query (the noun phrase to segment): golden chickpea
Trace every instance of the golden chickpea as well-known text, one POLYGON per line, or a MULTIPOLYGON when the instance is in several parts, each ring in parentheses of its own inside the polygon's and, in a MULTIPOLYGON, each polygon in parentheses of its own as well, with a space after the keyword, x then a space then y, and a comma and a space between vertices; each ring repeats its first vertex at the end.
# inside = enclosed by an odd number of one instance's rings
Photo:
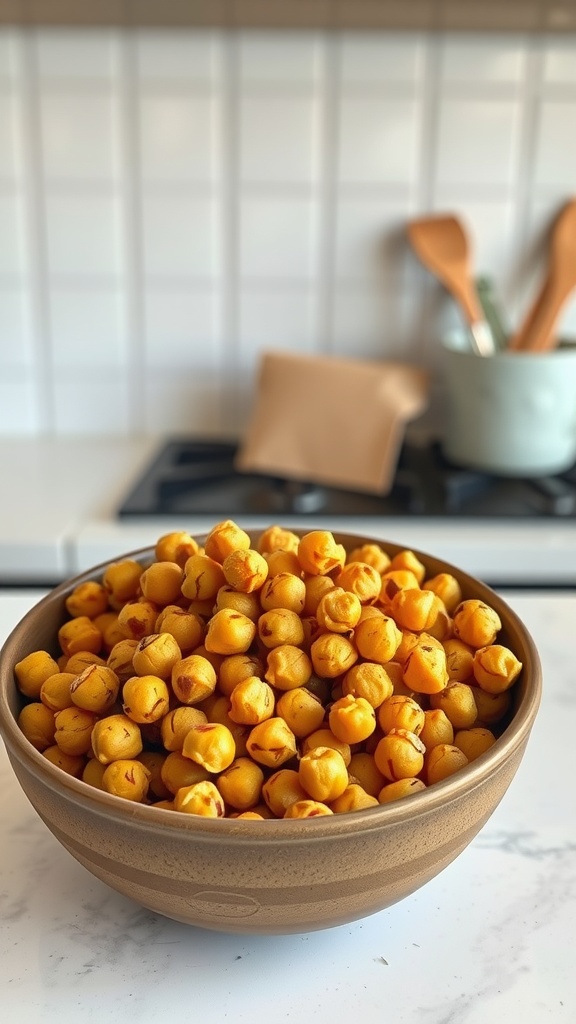
POLYGON ((285 644, 298 646, 304 639, 304 629, 300 617, 294 612, 288 609, 276 608, 262 613, 258 620, 258 636, 263 645, 269 649, 285 644))
POLYGON ((316 616, 318 622, 322 629, 337 633, 345 633, 350 634, 359 621, 362 608, 359 598, 353 593, 335 585, 321 599, 317 607, 316 616))
POLYGON ((482 601, 477 599, 469 599, 461 602, 454 611, 453 621, 454 635, 475 649, 493 644, 501 627, 501 621, 495 610, 491 608, 482 601))
POLYGON ((77 585, 65 600, 65 605, 69 615, 73 617, 86 616, 92 619, 108 610, 108 593, 104 585, 96 581, 87 581, 77 585))
POLYGON ((170 679, 173 667, 182 657, 182 653, 174 637, 168 632, 151 633, 139 641, 133 655, 132 662, 135 675, 154 675, 164 679, 170 679))
POLYGON ((448 675, 446 665, 446 655, 442 646, 424 632, 408 656, 404 665, 403 678, 406 685, 417 693, 432 694, 440 692, 448 683, 448 675))
POLYGON ((119 562, 111 564, 104 570, 102 584, 107 592, 110 606, 115 609, 119 609, 125 603, 136 600, 139 593, 140 579, 143 569, 140 563, 132 559, 126 559, 119 562))
POLYGON ((64 671, 71 673, 75 675, 80 674, 88 665, 93 664, 105 665, 108 662, 103 657, 93 652, 80 651, 72 655, 66 659, 64 671))
POLYGON ((205 644, 201 644, 192 651, 192 655, 202 657, 211 664, 216 674, 219 673, 221 664, 224 658, 224 655, 218 654, 212 651, 207 650, 205 644))
POLYGON ((252 726, 271 718, 274 713, 275 705, 274 692, 267 682, 255 676, 240 681, 234 688, 230 696, 230 705, 229 714, 231 719, 239 724, 252 726))
POLYGON ((123 629, 118 620, 118 612, 109 611, 95 617, 93 621, 96 627, 100 630, 102 637, 102 648, 104 652, 108 653, 118 641, 124 638, 125 634, 123 629))
POLYGON ((298 559, 304 572, 314 575, 326 575, 335 570, 343 567, 346 559, 346 553, 344 547, 336 542, 332 533, 325 530, 317 530, 308 532, 300 538, 298 549, 298 559))
POLYGON ((414 573, 407 569, 388 569, 381 577, 382 582, 379 595, 377 601, 378 605, 382 607, 385 612, 388 612, 392 601, 397 592, 402 589, 418 589, 419 585, 418 579, 414 573))
POLYGON ((369 794, 357 783, 349 783, 343 793, 333 801, 330 801, 330 809, 335 813, 348 813, 365 809, 370 807, 379 806, 379 802, 377 798, 369 794))
POLYGON ((153 632, 158 613, 158 606, 145 599, 125 603, 118 612, 118 622, 126 638, 139 641, 153 632))
POLYGON ((220 818, 225 816, 225 807, 224 802, 215 784, 210 781, 202 781, 189 786, 180 788, 176 793, 174 799, 174 809, 181 812, 214 818, 220 818))
POLYGON ((351 745, 360 743, 368 738, 374 731, 376 727, 376 716, 375 711, 371 704, 363 697, 358 697, 348 694, 333 703, 328 714, 328 721, 330 729, 338 739, 351 745))
POLYGON ((339 740, 328 726, 324 726, 309 735, 302 740, 301 749, 302 754, 307 753, 318 747, 332 747, 340 753, 346 765, 350 764, 352 754, 350 745, 346 742, 339 740))
POLYGON ((98 653, 102 646, 102 633, 87 616, 79 616, 64 623, 58 631, 58 641, 63 653, 68 657, 77 652, 86 650, 98 653))
POLYGON ((276 714, 285 720, 291 730, 297 738, 302 738, 313 732, 320 727, 324 719, 325 710, 319 698, 304 687, 298 687, 284 692, 276 702, 276 714))
POLYGON ((227 555, 222 564, 222 568, 227 583, 235 589, 244 593, 252 593, 260 589, 268 577, 268 564, 263 556, 256 550, 249 548, 234 550, 227 555))
POLYGON ((185 563, 184 572, 184 578, 181 584, 181 593, 191 601, 214 601, 219 589, 226 582, 221 564, 206 554, 199 553, 190 557, 185 563))
POLYGON ((278 550, 293 552, 297 552, 299 543, 299 539, 298 535, 277 525, 274 525, 264 530, 258 539, 257 548, 260 553, 265 554, 278 550))
POLYGON ((181 703, 187 705, 197 704, 215 692, 217 680, 217 673, 211 662, 206 658, 198 654, 192 654, 181 659, 173 666, 171 676, 171 686, 174 694, 181 703))
POLYGON ((285 819, 300 818, 310 818, 330 815, 334 813, 327 805, 319 801, 309 799, 307 800, 299 800, 289 805, 284 815, 285 819))
POLYGON ((335 579, 336 586, 355 594, 362 605, 371 604, 378 599, 381 587, 381 575, 375 568, 366 562, 358 561, 348 561, 335 579))
POLYGON ((122 705, 124 714, 133 721, 139 724, 146 724, 160 721, 169 709, 169 691, 165 680, 150 674, 151 675, 133 676, 124 683, 122 690, 122 705))
POLYGON ((248 754, 257 762, 263 766, 275 769, 296 755, 297 751, 296 738, 286 723, 282 718, 276 716, 254 726, 250 731, 246 745, 248 754))
POLYGON ((413 795, 427 788, 425 784, 421 779, 412 777, 413 778, 405 778, 389 783, 382 787, 378 795, 378 803, 384 804, 413 795))
POLYGON ((473 690, 474 697, 478 713, 477 723, 486 726, 494 725, 502 721, 508 712, 511 705, 511 694, 509 690, 494 694, 486 692, 482 688, 475 686, 473 690))
POLYGON ((50 676, 44 681, 40 690, 40 699, 43 704, 54 713, 74 704, 71 694, 71 686, 76 677, 74 673, 68 672, 59 672, 50 676))
POLYGON ((59 748, 66 754, 74 756, 85 754, 91 749, 91 736, 96 720, 95 714, 80 708, 70 707, 58 712, 54 715, 55 729, 54 739, 59 748))
POLYGON ((24 735, 28 740, 38 751, 42 752, 55 743, 55 721, 54 712, 42 702, 33 702, 24 706, 18 716, 18 724, 24 735))
POLYGON ((71 700, 76 706, 100 715, 104 714, 113 707, 118 697, 120 681, 115 672, 107 666, 95 665, 90 665, 74 678, 70 685, 70 694, 71 700))
POLYGON ((140 589, 144 598, 158 605, 166 605, 174 603, 181 595, 181 586, 184 576, 184 570, 178 563, 169 561, 155 561, 142 572, 140 579, 140 589))
POLYGON ((411 631, 404 628, 401 632, 401 639, 393 659, 404 666, 408 657, 411 652, 418 644, 420 640, 420 634, 411 631))
POLYGON ((370 617, 358 623, 354 636, 355 643, 360 655, 367 660, 385 664, 393 659, 400 643, 402 636, 401 632, 392 617, 384 615, 370 617))
POLYGON ((454 738, 454 745, 460 749, 465 755, 469 762, 474 760, 491 747, 496 741, 496 737, 492 731, 483 727, 475 727, 457 731, 454 738))
POLYGON ((203 641, 205 633, 205 625, 199 616, 177 605, 171 604, 162 609, 158 615, 153 628, 153 633, 168 633, 173 636, 180 650, 184 654, 189 653, 203 641))
POLYGON ((302 578, 292 573, 282 572, 268 578, 263 585, 259 596, 262 611, 268 611, 278 608, 285 608, 301 616, 304 610, 306 595, 306 584, 302 578))
POLYGON ((216 524, 210 531, 205 540, 204 549, 207 556, 221 564, 223 563, 228 554, 236 550, 245 550, 249 548, 251 543, 249 535, 232 520, 228 519, 216 524))
POLYGON ((425 724, 425 713, 421 706, 412 698, 408 696, 393 694, 377 708, 377 722, 385 735, 394 729, 402 729, 407 730, 419 736, 425 724))
POLYGON ((353 665, 344 676, 342 682, 343 695, 350 694, 356 697, 361 697, 367 700, 373 708, 377 708, 393 694, 393 683, 384 666, 376 662, 365 661, 353 665))
POLYGON ((213 612, 225 609, 236 611, 250 619, 256 623, 262 611, 258 592, 245 593, 235 589, 227 583, 218 590, 213 612))
POLYGON ((172 531, 161 536, 157 541, 155 547, 155 559, 160 562, 165 561, 177 563, 183 569, 188 558, 199 552, 199 546, 196 540, 186 531, 172 531))
POLYGON ((236 755, 235 741, 231 732, 227 727, 219 723, 206 722, 192 727, 184 739, 182 754, 203 767, 212 774, 218 773, 230 766, 236 755))
POLYGON ((265 780, 262 787, 262 795, 267 805, 275 817, 282 818, 290 805, 299 800, 306 800, 308 795, 301 784, 297 770, 287 768, 276 771, 265 780))
POLYGON ((121 683, 134 674, 134 670, 132 661, 134 653, 138 645, 139 641, 135 639, 127 639, 127 638, 116 643, 110 652, 107 659, 106 664, 117 676, 121 683))
POLYGON ((350 551, 346 560, 347 564, 354 562, 366 563, 375 569, 380 576, 390 568, 390 557, 379 544, 370 542, 362 544, 350 551))
POLYGON ((452 724, 443 710, 439 709, 429 709, 424 712, 424 724, 419 735, 427 750, 439 744, 453 744, 454 740, 454 729, 452 724))
POLYGON ((314 673, 323 678, 334 678, 347 672, 358 659, 358 651, 352 642, 341 634, 335 633, 320 634, 311 646, 310 653, 314 673))
MULTIPOLYGON (((250 734, 250 727, 236 722, 230 716, 230 698, 223 696, 215 698, 211 708, 207 713, 208 720, 212 722, 217 722, 227 727, 232 735, 234 739, 236 751, 236 757, 245 756, 247 752, 247 741, 250 734)), ((202 710, 206 702, 201 705, 202 710)))
POLYGON ((462 601, 462 593, 460 585, 456 577, 449 573, 440 573, 426 580, 422 584, 422 588, 431 591, 437 595, 444 605, 449 615, 452 615, 455 609, 462 601))
POLYGON ((452 637, 444 641, 443 645, 446 653, 447 669, 449 678, 463 682, 469 680, 473 675, 473 658, 474 652, 472 648, 461 640, 455 637, 452 637))
POLYGON ((173 751, 167 755, 161 767, 161 780, 171 794, 175 795, 180 788, 186 787, 210 779, 210 773, 202 766, 186 757, 179 751, 173 751))
POLYGON ((142 802, 147 795, 150 777, 150 773, 144 764, 136 760, 130 759, 114 761, 106 767, 102 777, 102 788, 107 792, 119 797, 135 802, 142 802))
POLYGON ((182 750, 184 739, 189 730, 195 725, 204 724, 207 720, 206 714, 197 707, 189 706, 179 706, 167 712, 161 720, 161 737, 164 748, 169 752, 182 750))
POLYGON ((102 781, 104 773, 106 769, 106 765, 101 763, 95 758, 89 758, 82 772, 82 779, 85 783, 103 791, 103 786, 102 781))
POLYGON ((268 566, 268 576, 271 577, 282 573, 286 573, 300 577, 302 576, 302 569, 296 551, 286 551, 278 549, 271 552, 265 555, 268 566))
POLYGON ((165 752, 150 750, 142 752, 136 759, 146 768, 149 773, 149 781, 148 796, 155 801, 166 799, 170 799, 172 795, 162 780, 162 768, 167 756, 165 752))
POLYGON ((427 630, 436 621, 438 614, 438 607, 436 597, 431 591, 410 588, 406 588, 396 593, 390 604, 390 613, 400 628, 418 633, 427 630))
POLYGON ((249 649, 256 635, 256 624, 246 616, 232 609, 225 608, 216 612, 209 621, 204 644, 208 650, 221 655, 244 653, 249 649))
POLYGON ((348 765, 348 769, 350 780, 359 784, 365 792, 374 797, 378 797, 378 795, 385 783, 384 777, 376 765, 373 755, 365 751, 357 751, 351 755, 350 761, 348 765))
POLYGON ((493 644, 476 650, 473 660, 473 669, 474 677, 480 688, 486 692, 496 694, 509 690, 518 677, 522 669, 522 664, 510 649, 501 645, 493 644))
POLYGON ((314 800, 328 803, 334 800, 343 793, 349 783, 347 767, 341 754, 332 747, 317 747, 300 757, 298 771, 299 779, 306 793, 314 800))
POLYGON ((94 755, 100 763, 107 764, 114 760, 135 759, 142 751, 143 747, 142 736, 139 726, 124 714, 114 714, 97 721, 92 729, 91 742, 94 755))
POLYGON ((429 786, 451 776, 466 766, 469 762, 465 754, 455 745, 445 744, 439 744, 427 751, 426 760, 426 778, 429 786))
POLYGON ((224 657, 220 666, 218 674, 218 688, 221 694, 229 696, 236 685, 244 679, 254 676, 262 678, 264 670, 262 660, 255 655, 246 653, 224 657))
POLYGON ((435 615, 432 622, 427 628, 427 632, 432 636, 442 642, 453 636, 453 622, 444 605, 438 597, 434 594, 434 601, 435 615))
POLYGON ((465 729, 473 726, 477 718, 477 710, 472 687, 465 683, 454 680, 449 682, 442 692, 430 695, 430 704, 432 708, 443 710, 450 721, 454 729, 465 729))
POLYGON ((316 576, 307 574, 304 578, 305 594, 305 598, 303 612, 304 616, 315 616, 319 602, 326 593, 335 586, 334 580, 329 576, 316 576))
POLYGON ((245 811, 257 804, 261 797, 264 774, 261 767, 248 757, 241 757, 235 759, 230 766, 219 775, 216 781, 216 785, 226 804, 240 811, 245 811))
POLYGON ((420 738, 408 730, 400 729, 395 729, 383 737, 379 742, 374 752, 374 758, 377 766, 386 779, 393 782, 399 779, 415 777, 421 772, 424 764, 425 747, 420 738))
POLYGON ((78 778, 81 776, 85 766, 86 760, 83 755, 70 755, 61 750, 57 743, 43 750, 42 756, 52 764, 72 776, 78 778))
POLYGON ((393 572, 398 570, 411 572, 416 577, 419 587, 426 576, 426 570, 424 565, 412 550, 406 549, 394 555, 391 560, 389 571, 393 572))

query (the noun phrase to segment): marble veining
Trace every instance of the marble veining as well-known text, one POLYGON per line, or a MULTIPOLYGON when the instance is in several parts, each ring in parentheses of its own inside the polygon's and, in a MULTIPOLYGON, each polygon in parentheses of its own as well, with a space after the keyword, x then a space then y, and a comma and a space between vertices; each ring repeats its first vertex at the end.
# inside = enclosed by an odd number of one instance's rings
POLYGON ((182 1019, 243 1022, 313 1019, 321 1024, 358 1017, 365 1024, 488 1024, 512 1019, 527 1024, 572 1024, 576 1019, 576 977, 573 968, 576 910, 576 814, 572 797, 573 745, 576 717, 571 658, 567 642, 573 628, 576 594, 540 592, 504 595, 532 632, 543 663, 545 695, 521 768, 495 813, 467 850, 435 880, 396 906, 353 924, 310 934, 252 938, 208 932, 172 922, 139 907, 95 879, 60 846, 35 813, 19 787, 3 748, 0 752, 0 953, 1 1019, 9 1024, 70 1024, 77 1021, 119 1024, 134 1015, 144 1024, 182 1019))

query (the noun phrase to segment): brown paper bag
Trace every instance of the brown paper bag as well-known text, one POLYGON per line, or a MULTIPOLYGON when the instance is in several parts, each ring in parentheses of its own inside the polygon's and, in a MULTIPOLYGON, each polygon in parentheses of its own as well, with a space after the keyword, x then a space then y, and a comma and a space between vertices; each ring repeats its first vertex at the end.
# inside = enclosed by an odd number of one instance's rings
POLYGON ((384 494, 391 489, 406 423, 425 410, 428 394, 428 380, 425 371, 398 362, 364 361, 267 351, 261 357, 255 402, 246 434, 237 454, 236 469, 242 472, 257 472, 347 489, 384 494))

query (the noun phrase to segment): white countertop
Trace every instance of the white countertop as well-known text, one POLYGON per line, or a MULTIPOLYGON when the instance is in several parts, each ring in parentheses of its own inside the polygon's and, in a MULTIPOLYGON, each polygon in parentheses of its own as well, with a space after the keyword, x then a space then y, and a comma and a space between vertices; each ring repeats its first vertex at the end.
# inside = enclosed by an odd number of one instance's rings
MULTIPOLYGON (((132 1016, 144 1024, 185 1020, 244 1023, 311 1020, 323 1024, 354 1019, 366 1024, 498 1024, 506 1020, 532 1024, 572 1024, 576 1019, 576 973, 573 966, 576 911, 576 812, 573 753, 576 718, 571 644, 576 616, 576 592, 507 592, 505 596, 532 632, 543 664, 544 690, 541 708, 522 764, 500 806, 471 845, 439 877, 396 906, 353 924, 303 935, 255 938, 206 932, 175 923, 140 908, 95 879, 57 843, 23 796, 2 749, 0 757, 0 962, 1 1018, 9 1024, 70 1024, 77 1021, 122 1024, 132 1016)), ((3 592, 0 596, 0 642, 39 594, 3 592)))
MULTIPOLYGON (((116 511, 162 441, 157 438, 111 438, 0 438, 0 478, 3 490, 0 505, 0 586, 9 583, 53 584, 117 556, 153 544, 159 536, 170 529, 186 529, 200 534, 213 527, 216 517, 191 516, 184 520, 148 517, 119 520, 116 511)), ((385 516, 332 519, 330 529, 365 534, 436 555, 489 582, 514 585, 541 584, 576 585, 576 517, 518 521, 462 519, 439 519, 385 516)), ((229 516, 245 527, 257 529, 271 525, 272 519, 235 515, 232 509, 229 516)), ((282 525, 314 528, 319 522, 314 516, 282 517, 282 525)))

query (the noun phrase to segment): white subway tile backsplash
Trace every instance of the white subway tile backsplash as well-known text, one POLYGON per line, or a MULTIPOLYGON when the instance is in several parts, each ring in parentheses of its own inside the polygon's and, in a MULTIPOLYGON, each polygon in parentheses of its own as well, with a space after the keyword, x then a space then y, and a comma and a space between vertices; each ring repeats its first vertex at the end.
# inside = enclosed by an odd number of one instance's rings
POLYGON ((143 259, 145 275, 149 278, 169 278, 180 281, 192 276, 204 280, 213 279, 218 273, 220 261, 221 245, 219 226, 219 205, 215 197, 208 192, 191 193, 185 190, 147 191, 142 200, 143 259))
POLYGON ((215 98, 209 94, 158 93, 143 95, 140 106, 140 155, 142 179, 147 183, 186 183, 195 184, 215 181, 219 175, 218 144, 218 111, 215 98))
POLYGON ((490 99, 461 99, 450 96, 444 98, 439 113, 436 167, 437 182, 441 185, 510 187, 514 182, 517 168, 519 135, 519 104, 513 101, 490 99))
POLYGON ((122 274, 121 229, 121 213, 119 196, 111 192, 100 192, 87 189, 78 191, 70 189, 62 192, 47 191, 45 199, 48 267, 50 276, 82 277, 87 276, 108 280, 122 274))
MULTIPOLYGON (((434 394, 441 383, 440 336, 461 319, 452 299, 421 265, 407 243, 405 222, 419 212, 453 210, 468 224, 475 272, 491 275, 511 321, 523 313, 541 281, 550 222, 576 186, 576 34, 321 31, 0 27, 0 435, 22 433, 88 434, 194 432, 230 435, 246 426, 261 352, 270 349, 421 362, 434 374, 434 394)), ((562 330, 576 337, 576 300, 563 311, 562 330)))
POLYGON ((240 82, 244 85, 264 86, 266 92, 269 86, 284 86, 288 85, 307 88, 318 81, 321 71, 323 37, 314 32, 289 32, 285 33, 261 31, 253 33, 240 31, 237 38, 238 64, 240 82))
POLYGON ((243 184, 307 184, 317 180, 319 168, 318 106, 313 97, 273 95, 258 96, 248 95, 241 99, 239 121, 240 179, 243 184))
POLYGON ((145 362, 148 368, 192 368, 198 365, 202 353, 211 352, 210 365, 218 363, 222 357, 219 351, 220 332, 218 295, 209 288, 194 288, 188 287, 162 289, 149 287, 145 300, 145 335, 146 339, 145 362))
POLYGON ((387 98, 385 93, 377 97, 373 92, 366 95, 343 95, 340 112, 338 158, 338 179, 340 183, 352 185, 395 185, 408 186, 415 182, 418 173, 420 109, 417 101, 407 98, 387 98))
POLYGON ((395 83, 414 84, 421 82, 424 66, 425 38, 419 33, 396 33, 392 34, 355 32, 341 37, 339 49, 340 55, 341 78, 344 85, 379 86, 395 83))
POLYGON ((56 369, 108 367, 114 372, 126 367, 128 358, 125 316, 122 293, 119 287, 87 287, 76 284, 66 287, 57 284, 51 289, 49 309, 51 346, 53 364, 56 369))
POLYGON ((317 273, 318 254, 318 226, 317 205, 313 198, 290 195, 283 196, 266 195, 263 190, 256 195, 244 194, 240 200, 240 278, 246 279, 308 281, 317 273))
POLYGON ((49 182, 110 182, 118 174, 118 145, 114 98, 111 93, 54 93, 46 92, 40 99, 42 170, 49 182))

